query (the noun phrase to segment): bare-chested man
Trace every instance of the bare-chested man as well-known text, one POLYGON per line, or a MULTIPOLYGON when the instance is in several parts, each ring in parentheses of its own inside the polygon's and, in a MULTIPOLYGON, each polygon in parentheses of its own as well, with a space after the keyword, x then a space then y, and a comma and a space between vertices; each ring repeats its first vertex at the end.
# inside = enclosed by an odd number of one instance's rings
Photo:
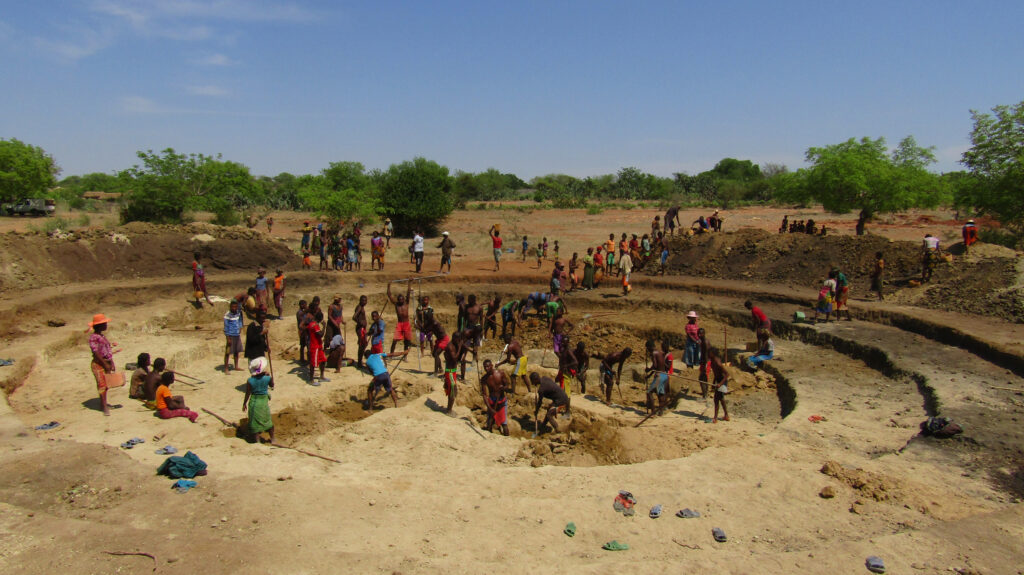
POLYGON ((463 361, 466 350, 461 336, 457 331, 450 339, 446 337, 443 339, 448 340, 444 347, 443 352, 445 362, 444 379, 444 391, 447 398, 447 406, 444 413, 451 414, 458 391, 458 378, 457 371, 459 363, 463 361))
POLYGON ((506 344, 503 351, 507 356, 496 365, 496 368, 504 364, 508 364, 513 367, 511 378, 511 393, 515 396, 516 390, 516 380, 517 376, 521 377, 528 393, 530 390, 530 386, 527 374, 527 357, 523 351, 521 343, 510 335, 506 334, 503 338, 506 344))
POLYGON ((593 353, 591 357, 601 360, 600 371, 601 381, 601 385, 604 389, 605 395, 605 402, 611 404, 612 389, 614 385, 619 385, 624 364, 632 355, 632 349, 628 347, 620 351, 607 354, 593 353))
POLYGON ((426 327, 429 333, 433 334, 435 342, 431 350, 431 354, 434 359, 434 369, 433 374, 436 375, 441 371, 441 354, 445 352, 450 343, 452 338, 447 334, 444 328, 436 318, 431 318, 431 322, 426 327))
POLYGON ((537 398, 535 407, 534 418, 537 422, 535 429, 534 436, 541 433, 545 425, 550 425, 554 431, 558 431, 555 421, 556 414, 560 408, 564 408, 568 416, 570 408, 570 399, 568 395, 555 381, 547 377, 542 377, 536 372, 532 372, 529 377, 537 389, 537 398), (551 403, 546 413, 545 417, 542 422, 537 417, 544 399, 549 399, 551 403))
POLYGON ((397 342, 402 339, 405 351, 413 346, 414 342, 411 324, 409 316, 409 300, 412 290, 412 281, 408 282, 407 292, 404 296, 400 294, 396 297, 392 296, 391 291, 391 282, 388 283, 387 290, 387 298, 393 304, 396 314, 396 326, 390 351, 391 354, 394 354, 397 342))
POLYGON ((667 371, 667 366, 665 353, 659 349, 655 349, 654 340, 647 340, 647 351, 651 358, 651 364, 646 371, 646 376, 653 376, 650 384, 647 390, 647 395, 646 408, 648 413, 655 413, 654 399, 656 395, 658 399, 658 407, 657 412, 659 416, 663 413, 667 402, 667 396, 669 388, 669 377, 667 371))
POLYGON ((556 376, 556 380, 561 387, 566 391, 567 395, 571 396, 572 381, 576 376, 578 368, 578 363, 574 351, 566 346, 555 355, 558 359, 558 370, 556 376))
POLYGON ((483 317, 484 313, 483 308, 478 302, 475 294, 470 294, 467 298, 464 310, 466 322, 466 329, 472 336, 465 342, 470 348, 473 354, 475 360, 477 356, 478 347, 483 334, 483 317))
POLYGON ((327 322, 325 330, 325 340, 330 342, 335 335, 342 334, 345 321, 343 317, 343 307, 340 294, 336 294, 333 299, 332 303, 328 306, 327 322))
POLYGON ((581 389, 581 393, 586 393, 586 373, 589 368, 590 355, 586 352, 584 342, 580 341, 577 345, 574 354, 578 364, 578 368, 577 379, 580 383, 581 389))
POLYGON ((484 398, 488 413, 486 431, 491 432, 495 423, 499 426, 503 435, 508 436, 508 399, 505 394, 509 384, 508 376, 504 372, 495 369, 491 360, 485 360, 483 368, 485 372, 481 380, 481 394, 484 398))
POLYGON ((565 316, 565 307, 559 306, 555 312, 555 316, 550 323, 550 330, 553 340, 553 350, 557 356, 564 351, 568 351, 569 343, 569 334, 572 330, 574 326, 565 316))
POLYGON ((496 337, 497 331, 497 315, 502 305, 502 295, 497 295, 486 305, 483 329, 483 335, 485 338, 489 330, 492 338, 496 337))
POLYGON ((361 295, 357 305, 354 309, 352 319, 355 325, 358 346, 357 367, 361 369, 364 365, 363 361, 368 343, 367 326, 368 326, 365 309, 367 302, 367 296, 361 295))

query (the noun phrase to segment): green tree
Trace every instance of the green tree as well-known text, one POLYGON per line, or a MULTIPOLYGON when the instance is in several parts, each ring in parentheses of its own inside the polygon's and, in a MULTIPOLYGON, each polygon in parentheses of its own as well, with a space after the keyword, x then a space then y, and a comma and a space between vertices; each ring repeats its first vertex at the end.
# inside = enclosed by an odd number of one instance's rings
MULTIPOLYGON (((362 188, 356 189, 351 187, 336 189, 332 180, 327 174, 329 167, 323 174, 302 176, 297 179, 298 196, 303 207, 321 216, 327 217, 332 225, 342 221, 349 222, 357 221, 364 222, 377 220, 379 207, 378 194, 367 177, 362 182, 362 188)), ((338 180, 343 183, 354 183, 354 180, 338 180)))
POLYGON ((8 140, 0 138, 0 201, 7 202, 14 201, 29 197, 44 197, 50 189, 56 185, 56 177, 61 171, 52 157, 39 147, 24 143, 14 138, 8 140))
POLYGON ((222 223, 237 223, 239 219, 237 210, 253 206, 259 201, 258 190, 247 167, 239 163, 220 160, 221 156, 208 156, 201 154, 180 154, 169 148, 156 155, 152 150, 136 153, 142 163, 119 173, 119 177, 129 191, 122 210, 122 221, 180 222, 186 210, 207 210, 215 212, 215 221, 222 223))
POLYGON ((397 233, 405 234, 417 230, 424 233, 433 233, 455 208, 455 200, 452 178, 447 167, 421 157, 417 157, 410 161, 392 165, 379 176, 380 184, 380 201, 383 214, 391 217, 397 233))
POLYGON ((758 165, 753 163, 749 160, 739 160, 732 158, 724 158, 718 162, 714 168, 710 171, 712 175, 722 180, 745 182, 749 182, 758 180, 762 178, 761 170, 758 165))
POLYGON ((964 153, 961 162, 970 170, 971 180, 958 188, 958 199, 982 214, 990 214, 1018 234, 1024 234, 1024 101, 1012 106, 1001 105, 992 109, 992 115, 971 110, 974 126, 971 133, 971 148, 964 153))
POLYGON ((812 199, 821 203, 824 209, 834 213, 848 213, 853 210, 859 210, 857 234, 863 234, 866 223, 876 214, 900 211, 915 207, 935 207, 945 198, 944 188, 937 175, 925 168, 935 161, 931 148, 921 148, 912 137, 907 136, 890 154, 883 138, 857 140, 852 138, 842 143, 829 146, 809 148, 805 156, 811 166, 786 179, 786 185, 779 190, 780 199, 801 202, 812 199))

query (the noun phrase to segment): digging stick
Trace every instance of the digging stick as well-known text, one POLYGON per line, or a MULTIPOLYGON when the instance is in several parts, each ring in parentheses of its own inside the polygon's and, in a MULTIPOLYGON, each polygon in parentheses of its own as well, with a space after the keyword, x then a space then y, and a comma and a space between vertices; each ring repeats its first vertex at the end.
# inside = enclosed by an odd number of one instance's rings
POLYGON ((725 361, 728 365, 729 360, 728 357, 727 330, 727 326, 723 325, 723 353, 725 357, 725 361))
POLYGON ((266 356, 268 360, 270 374, 273 381, 274 376, 272 359, 272 355, 269 342, 269 332, 265 337, 266 346, 267 350, 266 356))
POLYGON ((341 461, 318 454, 301 449, 273 442, 269 445, 280 448, 288 449, 310 456, 322 459, 328 461, 336 463, 342 463, 341 461))
POLYGON ((201 408, 203 412, 204 412, 214 417, 224 424, 224 425, 229 426, 233 428, 238 429, 238 425, 235 423, 224 418, 209 410, 205 408, 201 408))
POLYGON ((407 352, 406 354, 401 356, 401 357, 389 374, 389 377, 397 370, 400 365, 405 359, 407 356, 407 352))
POLYGON ((205 381, 183 373, 178 371, 172 371, 174 372, 176 376, 187 377, 185 378, 191 379, 197 382, 198 383, 205 383, 205 381))
POLYGON ((1003 387, 991 385, 988 386, 992 388, 993 389, 1015 392, 1024 392, 1024 390, 1015 388, 1007 387, 1003 387))

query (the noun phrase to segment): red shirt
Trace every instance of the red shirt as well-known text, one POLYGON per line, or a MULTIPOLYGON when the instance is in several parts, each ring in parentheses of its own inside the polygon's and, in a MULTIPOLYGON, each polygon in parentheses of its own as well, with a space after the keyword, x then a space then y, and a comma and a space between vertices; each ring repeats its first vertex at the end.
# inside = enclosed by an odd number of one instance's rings
POLYGON ((493 249, 501 249, 502 245, 502 238, 499 236, 492 236, 492 241, 493 249))
POLYGON ((604 257, 602 252, 596 252, 593 257, 595 266, 600 267, 604 266, 604 257))
POLYGON ((751 310, 752 316, 760 323, 766 322, 767 317, 761 309, 757 306, 753 306, 751 310))

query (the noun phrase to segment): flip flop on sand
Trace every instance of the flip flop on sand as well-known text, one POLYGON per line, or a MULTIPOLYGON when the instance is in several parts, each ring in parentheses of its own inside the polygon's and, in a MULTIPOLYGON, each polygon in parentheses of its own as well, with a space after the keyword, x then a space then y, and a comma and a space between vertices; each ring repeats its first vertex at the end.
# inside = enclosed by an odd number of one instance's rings
POLYGON ((721 528, 715 527, 712 531, 713 536, 716 541, 721 543, 728 541, 725 532, 721 528))
POLYGON ((875 556, 869 556, 866 560, 866 566, 868 570, 874 573, 885 573, 886 571, 883 560, 879 557, 875 556))
POLYGON ((564 534, 570 537, 574 537, 576 533, 577 528, 574 522, 569 522, 566 526, 563 531, 564 534))
POLYGON ((61 425, 58 421, 52 421, 45 424, 39 425, 34 428, 36 430, 48 430, 53 429, 61 425))
POLYGON ((179 451, 175 447, 168 445, 156 450, 155 449, 155 453, 161 455, 171 455, 176 453, 179 451))
POLYGON ((700 513, 695 511, 688 508, 684 508, 684 509, 677 511, 676 516, 680 518, 700 518, 700 513))
POLYGON ((621 543, 616 540, 612 540, 604 544, 602 547, 604 550, 613 551, 617 551, 628 550, 629 548, 628 544, 624 543, 621 543))
POLYGON ((661 516, 663 507, 660 503, 652 507, 649 513, 650 518, 655 519, 659 518, 661 516))

